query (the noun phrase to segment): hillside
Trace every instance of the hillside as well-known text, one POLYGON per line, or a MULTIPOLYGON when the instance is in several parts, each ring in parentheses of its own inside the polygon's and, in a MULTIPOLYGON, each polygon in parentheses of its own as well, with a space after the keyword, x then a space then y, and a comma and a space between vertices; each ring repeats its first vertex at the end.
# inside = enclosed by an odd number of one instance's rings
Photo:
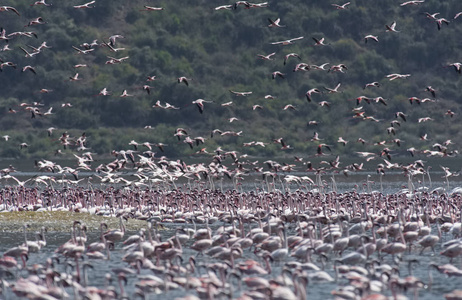
MULTIPOLYGON (((0 52, 2 92, 0 96, 0 134, 11 136, 8 141, 0 140, 0 157, 52 157, 58 148, 66 158, 77 152, 79 137, 85 132, 86 142, 82 149, 108 156, 112 150, 131 149, 130 141, 151 143, 154 150, 171 158, 194 154, 204 147, 210 153, 219 146, 243 154, 281 157, 316 155, 319 143, 328 144, 332 151, 322 150, 329 154, 354 156, 355 151, 379 153, 389 147, 391 155, 409 155, 406 150, 414 146, 418 151, 437 150, 443 155, 454 154, 461 136, 460 109, 461 74, 451 64, 460 62, 462 17, 453 19, 462 8, 461 1, 427 0, 419 5, 401 5, 401 1, 352 0, 344 9, 338 9, 329 1, 271 1, 266 5, 239 5, 235 8, 215 10, 218 6, 235 4, 223 1, 155 1, 98 0, 88 8, 73 8, 84 1, 47 1, 51 6, 33 5, 33 0, 6 1, 17 10, 0 12, 2 26, 5 31, 0 47, 10 48, 0 52), (173 135, 178 127, 185 129, 189 138, 204 137, 205 143, 191 147, 173 135), (442 144, 450 139, 454 142, 445 151, 432 146, 436 143, 442 144), (211 137, 213 129, 241 133, 237 136, 216 133, 211 137), (198 99, 206 100, 202 114, 193 102, 198 99), (314 87, 323 93, 312 93, 310 102, 305 94, 314 87), (60 138, 65 131, 69 134, 67 146, 60 138), (166 144, 163 154, 155 147, 158 143, 166 144), (146 4, 164 10, 143 10, 146 4), (42 24, 27 24, 39 16, 42 24), (188 85, 177 82, 180 77, 188 78, 188 85), (276 18, 280 18, 279 26, 269 26, 276 18), (301 37, 286 45, 278 42, 301 37), (366 35, 377 36, 378 42, 371 39, 365 40, 366 35), (106 96, 97 95, 105 88, 110 93, 106 96), (26 35, 10 35, 15 32, 34 32, 26 35), (111 45, 110 36, 121 35, 111 45), (395 21, 395 32, 386 30, 395 21), (166 102, 179 109, 165 109, 166 102), (35 51, 44 41, 48 47, 35 51), (247 143, 261 141, 265 147, 247 143), (345 146, 338 142, 340 136, 347 142, 345 146), (56 128, 49 137, 47 129, 51 127, 56 128), (272 78, 276 70, 284 75, 272 78), (375 81, 379 86, 363 87, 375 81), (241 96, 231 92, 252 92, 241 96), (300 62, 306 66, 293 71, 300 62), (21 70, 28 65, 36 71, 21 70), (315 45, 323 37, 325 45, 315 45), (27 143, 29 147, 19 148, 20 143, 27 143), (156 76, 154 81, 147 81, 148 76, 156 76), (391 74, 410 75, 394 78, 391 74), (323 70, 315 68, 327 62, 323 70), (16 68, 9 67, 5 62, 11 62, 16 68), (296 53, 285 61, 285 55, 296 53), (420 99, 410 103, 411 96, 420 99), (401 111, 406 119, 396 116, 401 111), (159 99, 161 107, 153 107, 159 99), (124 89, 129 96, 121 97, 124 89), (433 96, 428 86, 436 90, 433 96), (283 143, 273 141, 283 137, 283 143), (360 104, 356 99, 364 95, 360 104), (367 143, 357 142, 360 137, 367 143)), ((139 145, 140 152, 149 149, 139 145)))

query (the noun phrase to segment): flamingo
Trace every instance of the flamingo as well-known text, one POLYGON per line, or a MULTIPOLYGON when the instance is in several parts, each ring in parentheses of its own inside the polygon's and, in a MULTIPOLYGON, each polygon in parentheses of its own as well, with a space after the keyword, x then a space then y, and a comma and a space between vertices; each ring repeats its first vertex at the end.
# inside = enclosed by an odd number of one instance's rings
POLYGON ((415 6, 419 5, 425 2, 424 0, 413 0, 411 1, 407 1, 400 4, 400 6, 414 5, 415 6))
POLYGON ((69 81, 78 81, 82 79, 80 78, 79 77, 79 73, 77 73, 74 75, 75 76, 69 77, 69 81))
POLYGON ((0 6, 0 12, 10 11, 13 12, 19 16, 20 16, 20 15, 16 8, 15 8, 11 6, 0 6))
POLYGON ((269 23, 271 23, 267 26, 271 28, 278 27, 285 27, 285 25, 280 25, 280 18, 278 18, 275 20, 274 21, 269 18, 268 19, 269 23))
POLYGON ((345 140, 341 137, 339 137, 337 142, 343 144, 343 146, 347 146, 345 145, 349 142, 345 140))
POLYGON ((252 92, 239 92, 231 90, 229 90, 229 91, 237 96, 247 96, 252 94, 252 92))
POLYGON ((204 103, 211 103, 214 101, 207 101, 203 99, 198 99, 191 102, 193 103, 194 105, 195 103, 198 108, 200 113, 202 114, 204 109, 204 103))
POLYGON ((122 57, 120 58, 116 58, 108 56, 106 56, 110 59, 104 64, 117 64, 121 63, 129 58, 129 56, 122 57))
POLYGON ((191 79, 189 79, 183 76, 181 77, 180 77, 177 79, 178 83, 182 83, 182 82, 186 84, 186 86, 189 86, 189 81, 193 80, 191 79))
POLYGON ((37 34, 34 32, 15 32, 8 34, 8 37, 19 36, 25 36, 31 38, 29 37, 35 36, 33 37, 38 38, 37 34))
POLYGON ((278 45, 289 45, 294 43, 295 41, 300 40, 304 38, 303 36, 299 37, 286 40, 274 42, 273 42, 269 44, 278 45))
POLYGON ((104 42, 102 45, 104 45, 109 48, 112 52, 117 52, 127 49, 125 48, 115 48, 109 43, 104 42))
POLYGON ((336 8, 336 9, 341 10, 347 9, 347 6, 351 4, 351 2, 347 2, 341 5, 335 4, 330 4, 336 8))
POLYGON ((123 93, 119 96, 124 98, 127 97, 132 97, 133 95, 132 94, 128 94, 127 90, 123 90, 123 93))
POLYGON ((435 21, 437 25, 438 30, 441 30, 442 26, 443 23, 447 25, 449 25, 450 21, 446 20, 448 19, 442 18, 437 18, 435 21))
POLYGON ((32 72, 32 73, 36 75, 36 73, 35 68, 29 65, 26 66, 25 65, 22 69, 22 72, 24 72, 28 70, 32 72))
POLYGON ((290 110, 288 109, 293 110, 297 110, 295 106, 291 104, 288 104, 284 106, 283 109, 284 110, 290 110))
POLYGON ((275 78, 279 77, 283 79, 285 78, 284 76, 286 75, 284 74, 283 73, 279 71, 276 71, 272 73, 272 79, 277 79, 275 78))
POLYGON ((52 6, 52 4, 48 4, 44 1, 46 0, 37 0, 39 1, 35 1, 32 5, 31 3, 30 6, 42 5, 47 6, 52 6))
POLYGON ((43 19, 42 17, 38 17, 34 19, 33 19, 26 25, 23 27, 27 27, 31 26, 36 25, 46 24, 46 23, 43 19))
POLYGON ((271 53, 267 55, 257 54, 257 55, 260 59, 267 60, 272 60, 272 55, 273 57, 276 53, 277 52, 272 52, 274 53, 271 53))
POLYGON ((324 87, 324 89, 328 91, 329 94, 333 93, 337 93, 340 91, 338 90, 341 85, 340 81, 335 87, 331 89, 331 88, 324 87))
POLYGON ((123 218, 122 215, 119 219, 119 224, 120 228, 118 229, 109 230, 104 233, 103 236, 107 241, 114 242, 121 240, 123 238, 125 231, 125 226, 123 222, 123 218))
POLYGON ((215 11, 222 10, 231 10, 233 9, 233 5, 224 5, 220 6, 214 8, 215 11))
POLYGON ((395 80, 396 79, 402 79, 407 78, 411 76, 411 74, 402 74, 394 73, 392 74, 386 75, 387 78, 391 81, 395 80))
MULTIPOLYGON (((7 38, 6 34, 6 30, 3 28, 1 28, 0 31, 0 40, 5 40, 7 43, 9 39, 7 38)), ((7 46, 7 50, 10 50, 12 49, 9 49, 7 46)), ((2 51, 6 51, 4 50, 2 49, 2 51)))
POLYGON ((379 36, 370 35, 366 35, 364 38, 366 44, 369 41, 367 40, 372 40, 376 42, 379 42, 378 37, 379 36))
POLYGON ((312 39, 315 41, 315 46, 325 46, 330 44, 325 44, 324 42, 325 38, 323 37, 319 39, 313 37, 312 39))
POLYGON ((462 74, 462 63, 456 62, 454 63, 452 63, 444 67, 453 67, 458 74, 462 74))
POLYGON ((298 65, 297 63, 293 70, 293 72, 302 71, 309 71, 310 69, 310 65, 306 63, 299 63, 298 65))
POLYGON ((25 57, 33 57, 38 54, 41 52, 39 51, 35 51, 31 52, 31 53, 27 51, 27 50, 22 47, 18 47, 24 52, 25 52, 26 56, 25 54, 25 57))
POLYGON ((431 86, 427 86, 425 89, 425 91, 426 91, 430 92, 434 99, 435 97, 436 99, 436 89, 432 88, 431 86))
POLYGON ((97 95, 106 96, 111 95, 111 94, 107 89, 106 87, 102 89, 97 95))
POLYGON ((311 102, 312 100, 312 94, 317 93, 322 93, 319 89, 315 88, 311 88, 313 89, 308 90, 305 95, 307 99, 308 102, 311 102))
POLYGON ((326 66, 330 64, 328 63, 324 63, 324 64, 317 66, 319 65, 310 65, 310 68, 318 70, 326 70, 326 66))
POLYGON ((165 9, 161 7, 154 7, 145 5, 144 7, 146 8, 139 11, 160 11, 165 9))
POLYGON ((328 72, 339 72, 344 73, 343 69, 344 70, 347 70, 347 68, 344 64, 340 64, 338 65, 334 65, 329 68, 328 72))
POLYGON ((462 254, 462 243, 458 242, 457 242, 453 244, 444 249, 444 250, 440 252, 440 254, 450 258, 450 262, 452 263, 453 258, 458 256, 462 254))
POLYGON ((300 61, 301 59, 301 57, 296 53, 290 53, 286 55, 285 54, 284 61, 284 65, 286 65, 287 60, 291 57, 295 57, 299 59, 300 61))
POLYGON ((386 32, 400 32, 396 30, 396 21, 395 21, 390 25, 385 25, 386 29, 386 32))
POLYGON ((90 6, 96 2, 97 1, 91 1, 84 4, 72 6, 76 9, 83 9, 94 8, 94 6, 90 6))
POLYGON ((124 36, 117 34, 110 36, 109 39, 109 43, 112 47, 116 47, 115 46, 117 39, 121 39, 122 38, 123 40, 124 36))

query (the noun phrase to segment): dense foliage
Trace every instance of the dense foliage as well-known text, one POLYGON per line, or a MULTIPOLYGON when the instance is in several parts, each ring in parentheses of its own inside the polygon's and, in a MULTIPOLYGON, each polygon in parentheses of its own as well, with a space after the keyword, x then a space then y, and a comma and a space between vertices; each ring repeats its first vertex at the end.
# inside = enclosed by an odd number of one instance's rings
POLYGON ((405 154, 406 148, 431 149, 432 143, 451 139, 456 143, 462 134, 459 118, 461 76, 449 64, 460 61, 460 38, 462 31, 462 18, 452 19, 462 8, 460 0, 426 0, 423 4, 401 6, 399 1, 352 0, 346 9, 335 9, 328 0, 304 1, 298 0, 270 1, 267 7, 246 9, 242 4, 235 9, 213 10, 217 5, 234 4, 201 0, 155 2, 162 11, 144 11, 145 0, 97 0, 92 9, 74 9, 81 1, 49 1, 53 6, 31 6, 32 0, 16 0, 1 4, 15 6, 20 16, 11 11, 0 12, 0 23, 7 35, 16 31, 33 31, 37 37, 16 36, 0 42, 0 47, 7 45, 12 51, 0 51, 0 60, 18 65, 16 69, 4 65, 0 74, 2 92, 0 99, 0 131, 12 138, 0 141, 0 157, 35 157, 52 156, 57 149, 68 155, 77 149, 72 144, 64 150, 58 138, 66 130, 75 141, 84 131, 90 151, 108 155, 113 149, 128 149, 130 141, 168 144, 164 152, 171 158, 193 153, 204 147, 211 153, 217 146, 253 155, 281 156, 287 155, 274 140, 282 137, 291 147, 290 154, 314 155, 319 141, 310 141, 317 131, 322 142, 330 145, 333 153, 349 154, 355 151, 380 151, 381 147, 373 144, 385 140, 396 154, 405 154), (189 136, 206 138, 205 144, 192 149, 173 135, 178 127, 185 128, 189 136), (382 96, 388 104, 360 102, 363 114, 355 116, 356 98, 363 95, 372 98, 382 96), (329 64, 325 70, 293 71, 295 65, 302 62, 312 65, 329 64), (209 136, 216 127, 223 131, 243 131, 242 136, 209 136), (117 39, 114 48, 126 48, 115 53, 108 48, 109 37, 117 34, 124 36, 117 39), (442 23, 441 28, 425 12, 447 18, 449 25, 442 23), (84 50, 83 43, 99 42, 88 54, 83 54, 72 47, 84 50), (31 53, 44 41, 49 46, 30 58, 20 47, 31 53), (311 103, 306 100, 305 93, 314 87, 322 90, 324 94, 313 94, 311 103), (207 99, 202 115, 192 102, 197 99, 207 99), (289 46, 270 43, 304 36, 289 46), (163 106, 167 102, 179 108, 169 110, 153 106, 158 99, 163 106), (386 132, 392 120, 400 120, 401 126, 394 125, 396 135, 386 132), (40 16, 47 23, 23 27, 31 20, 40 16), (408 78, 389 80, 386 76, 393 73, 412 75, 408 78), (409 97, 430 98, 430 102, 410 104, 409 97), (266 146, 243 147, 243 142, 262 141, 266 146), (269 27, 268 19, 280 18, 280 28, 269 27), (348 68, 341 71, 327 71, 330 67, 343 63, 348 68), (407 114, 407 122, 394 118, 397 111, 407 114), (378 81, 381 87, 363 89, 366 83, 378 81), (188 86, 176 81, 181 75, 191 79, 188 86), (324 87, 333 88, 340 82, 339 93, 328 93, 324 87), (385 26, 395 22, 397 32, 386 32, 385 26), (284 55, 297 52, 301 60, 291 56, 284 65, 284 55), (257 55, 267 55, 276 52, 271 61, 260 59, 257 55), (108 57, 129 58, 112 65, 108 57), (378 36, 379 42, 363 40, 369 34, 378 36), (31 118, 30 106, 38 107, 40 113, 31 118), (315 40, 323 37, 327 46, 315 46, 315 40), (252 92, 249 96, 237 96, 229 91, 252 92), (436 98, 426 91, 428 85, 436 89, 436 98), (345 146, 336 142, 340 136, 350 142, 345 146), (26 65, 34 66, 36 74, 22 69, 26 65), (112 95, 105 96, 97 95, 105 87, 112 95), (403 141, 401 147, 390 141, 396 137, 403 141), (284 78, 270 76, 275 71, 283 72, 284 78), (50 127, 57 128, 49 138, 46 129, 50 127), (356 141, 360 136, 369 142, 364 145, 356 141), (431 117, 434 121, 418 122, 422 117, 431 117), (133 96, 120 98, 123 90, 133 96), (157 80, 148 82, 146 77, 154 75, 157 80), (150 95, 143 89, 144 85, 150 85, 150 95), (322 101, 328 101, 329 107, 317 105, 322 101), (19 145, 25 142, 30 146, 21 150, 19 145), (282 109, 290 103, 297 109, 282 109), (453 118, 445 113, 449 110, 456 113, 453 118), (371 116, 380 122, 371 121, 363 116, 371 116), (75 64, 87 64, 87 67, 75 68, 75 64), (261 105, 263 109, 251 109, 255 104, 261 105), (78 72, 80 80, 70 80, 78 72), (430 142, 420 139, 426 133, 430 142), (239 121, 229 122, 230 117, 237 117, 239 121), (265 99, 264 95, 273 95, 275 99, 265 99), (319 125, 307 125, 314 119, 319 125), (51 114, 40 115, 52 108, 51 114), (41 89, 53 90, 44 94, 41 89), (233 101, 229 107, 221 105, 233 101), (34 101, 44 106, 33 106, 34 101))

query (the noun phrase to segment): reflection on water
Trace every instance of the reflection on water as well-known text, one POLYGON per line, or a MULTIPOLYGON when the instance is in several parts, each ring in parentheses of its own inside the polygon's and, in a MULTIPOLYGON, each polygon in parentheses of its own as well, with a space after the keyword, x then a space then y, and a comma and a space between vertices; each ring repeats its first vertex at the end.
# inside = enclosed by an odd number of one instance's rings
MULTIPOLYGON (((364 166, 365 171, 351 172, 348 177, 331 170, 324 173, 319 177, 299 170, 289 173, 280 173, 272 179, 262 178, 261 174, 255 173, 245 174, 242 181, 226 180, 213 182, 216 189, 237 189, 241 191, 267 191, 278 190, 284 192, 293 191, 297 189, 320 190, 327 193, 333 191, 342 192, 354 190, 367 193, 378 190, 386 194, 393 194, 411 186, 415 189, 443 189, 449 192, 462 185, 460 176, 452 177, 446 181, 442 170, 439 165, 440 161, 429 161, 427 165, 432 166, 431 177, 426 174, 406 178, 401 171, 387 170, 383 177, 375 172, 377 162, 371 162, 364 166), (323 185, 287 183, 283 180, 287 174, 298 176, 308 176, 323 185)), ((107 260, 91 260, 85 255, 79 265, 86 265, 82 261, 90 263, 87 267, 88 285, 103 288, 111 284, 117 292, 119 289, 117 274, 112 269, 129 266, 121 258, 126 254, 120 241, 111 252, 111 258, 107 260), (108 282, 108 273, 113 280, 108 282)), ((435 246, 436 256, 428 249, 423 255, 419 254, 420 249, 414 245, 412 252, 405 254, 403 260, 399 262, 399 276, 403 278, 411 274, 421 279, 425 284, 429 284, 429 264, 433 262, 439 265, 448 263, 448 258, 438 254, 442 249, 442 243, 453 238, 448 234, 435 246), (408 261, 417 260, 419 264, 412 264, 412 269, 408 268, 408 261)), ((441 299, 443 294, 451 292, 459 287, 462 279, 455 277, 448 280, 446 276, 433 270, 433 282, 432 287, 419 290, 419 299, 441 299)), ((30 253, 27 266, 31 268, 35 264, 44 264, 47 258, 56 256, 55 250, 70 238, 70 232, 48 232, 47 237, 47 245, 37 253, 30 253)), ((330 292, 348 284, 347 278, 340 277, 337 282, 309 282, 307 291, 310 298, 317 299, 334 299, 330 292)), ((189 247, 194 243, 191 239, 183 246, 183 267, 187 267, 189 257, 196 257, 196 271, 188 275, 198 277, 206 273, 205 265, 222 261, 203 255, 199 255, 189 247)), ((153 270, 141 269, 140 274, 127 274, 128 281, 125 290, 130 299, 138 298, 135 286, 143 275, 154 275, 153 270)), ((25 241, 22 234, 3 232, 0 236, 0 253, 25 241)), ((160 294, 150 293, 148 299, 170 299, 196 293, 179 287, 160 294)), ((61 273, 75 272, 73 258, 67 261, 60 256, 60 262, 56 264, 56 270, 61 273)), ((272 263, 272 273, 263 277, 274 278, 282 274, 284 263, 295 260, 290 257, 283 262, 272 263)), ((252 259, 264 264, 261 258, 255 254, 253 248, 244 250, 242 257, 235 260, 236 264, 248 259, 252 259)), ((165 224, 168 228, 160 233, 163 241, 175 235, 175 229, 185 225, 165 224)), ((37 175, 36 170, 15 166, 20 172, 13 174, 22 179, 37 175)), ((333 261, 338 257, 330 253, 325 269, 332 277, 336 277, 333 261)), ((206 183, 193 182, 182 179, 175 183, 179 186, 192 187, 202 186, 207 187, 206 183)), ((239 288, 239 282, 235 277, 231 277, 233 297, 238 297, 243 292, 239 288)), ((99 240, 99 233, 89 232, 87 245, 99 240)), ((398 262, 393 260, 391 256, 386 256, 380 263, 393 265, 398 262)), ((287 223, 288 235, 295 235, 295 223, 287 223)), ((9 299, 15 298, 10 289, 6 288, 4 298, 9 299)), ((461 160, 451 160, 451 168, 457 170, 461 160)), ((13 276, 27 277, 27 270, 21 270, 13 276)), ((66 287, 66 292, 74 299, 74 292, 71 287, 66 287)), ((321 267, 320 257, 313 255, 314 262, 321 267)), ((461 257, 457 257, 454 265, 462 267, 461 257)), ((14 282, 15 277, 4 276, 7 281, 14 282)), ((92 187, 106 187, 94 181, 92 187)), ((131 173, 124 173, 119 175, 130 178, 131 173)), ((155 274, 163 278, 169 277, 173 275, 155 274)), ((95 175, 81 172, 82 177, 95 175)), ((412 298, 412 291, 408 291, 406 295, 412 298)), ((219 226, 214 224, 212 228, 216 230, 219 226)), ((61 188, 58 183, 54 188, 61 188)), ((384 291, 385 294, 390 295, 389 291, 384 291)), ((63 175, 50 174, 57 177, 63 175)), ((1 184, 6 184, 2 179, 1 184)))
MULTIPOLYGON (((111 253, 111 260, 91 260, 84 256, 83 261, 90 263, 87 267, 88 286, 104 287, 108 285, 107 278, 109 273, 112 280, 112 284, 118 292, 117 274, 112 269, 129 266, 121 260, 124 254, 121 243, 117 243, 115 248, 111 253)), ((412 275, 417 276, 426 284, 428 283, 429 270, 428 266, 431 261, 439 265, 447 263, 448 259, 440 255, 433 255, 429 250, 422 255, 418 254, 419 249, 414 248, 411 254, 406 254, 404 260, 399 263, 399 275, 403 278, 409 275, 408 261, 417 259, 419 264, 412 264, 412 275)), ((424 289, 419 292, 419 299, 441 299, 442 295, 458 288, 462 279, 458 277, 454 277, 448 280, 446 276, 433 270, 433 284, 431 288, 424 289)), ((47 235, 47 246, 37 253, 30 253, 27 265, 31 269, 36 264, 44 264, 47 258, 53 256, 56 249, 71 238, 69 233, 54 232, 47 235)), ((309 298, 318 299, 334 299, 330 292, 348 284, 348 279, 341 278, 336 282, 309 282, 308 291, 309 298)), ((189 257, 194 255, 197 259, 197 266, 221 261, 205 256, 197 256, 196 252, 188 248, 193 242, 189 241, 183 248, 184 261, 182 265, 187 266, 189 257)), ((139 275, 154 275, 153 271, 142 269, 140 274, 127 274, 128 283, 124 288, 130 299, 136 299, 135 285, 139 280, 139 275)), ((171 290, 166 293, 157 294, 153 293, 149 294, 149 299, 172 299, 195 293, 181 288, 175 290, 171 290)), ((0 240, 0 253, 18 244, 18 233, 2 233, 0 240)), ((60 263, 55 265, 57 272, 72 272, 73 258, 67 261, 61 257, 60 263)), ((274 278, 281 274, 285 263, 273 263, 272 274, 262 276, 266 278, 274 278)), ((253 259, 262 263, 261 258, 254 254, 253 249, 245 251, 242 257, 234 263, 238 263, 247 259, 253 259)), ((175 228, 182 225, 171 224, 167 229, 161 232, 162 239, 166 240, 170 237, 175 235, 175 228)), ((333 277, 335 277, 333 262, 335 256, 331 255, 331 259, 327 262, 325 270, 333 277)), ((232 277, 231 281, 234 285, 233 296, 238 297, 241 292, 238 288, 238 282, 232 277)), ((99 240, 99 233, 89 233, 87 244, 99 240)), ((8 288, 3 299, 12 299, 16 297, 8 288)), ((392 256, 387 256, 383 259, 382 264, 393 264, 392 256)), ((198 268, 197 274, 188 274, 192 276, 198 276, 205 273, 205 269, 198 268)), ((65 288, 72 300, 74 293, 72 288, 65 288)), ((27 277, 27 270, 20 270, 18 276, 27 277)), ((321 267, 318 257, 314 255, 315 263, 321 267)), ((454 265, 460 266, 461 262, 459 257, 454 265)), ((405 294, 412 299, 412 290, 405 294)), ((294 228, 289 228, 289 234, 294 234, 294 228)), ((435 248, 437 253, 441 250, 440 245, 435 248)), ((12 281, 12 278, 5 277, 8 281, 12 281)), ((85 265, 82 260, 80 266, 85 265)), ((285 262, 294 260, 290 258, 285 262)))
MULTIPOLYGON (((343 167, 362 160, 358 158, 342 158, 339 169, 327 169, 321 172, 318 178, 314 171, 307 171, 305 166, 296 166, 293 172, 278 172, 274 178, 265 176, 252 170, 242 175, 240 180, 225 177, 218 179, 209 178, 200 182, 193 180, 189 180, 180 177, 174 184, 162 185, 152 185, 152 188, 166 189, 177 187, 205 187, 225 190, 232 189, 243 191, 269 191, 273 190, 288 191, 293 191, 297 189, 318 189, 318 185, 287 183, 284 179, 287 175, 308 176, 317 184, 322 183, 324 192, 336 191, 341 192, 356 190, 360 192, 378 191, 387 194, 397 193, 404 189, 423 189, 431 191, 437 189, 450 192, 457 187, 462 187, 462 176, 457 176, 462 166, 462 159, 457 157, 450 157, 442 159, 428 157, 423 159, 427 173, 408 177, 401 168, 385 169, 385 175, 380 175, 376 172, 378 164, 384 164, 384 159, 375 159, 364 163, 362 170, 348 172, 348 176, 344 175, 343 167), (450 168, 454 175, 446 179, 441 166, 450 168)), ((10 174, 22 180, 26 180, 32 177, 43 175, 52 176, 58 180, 66 178, 73 179, 72 175, 47 172, 39 172, 34 166, 34 160, 0 160, 0 170, 12 165, 19 171, 10 174)), ((78 178, 86 178, 78 184, 85 187, 92 186, 98 188, 106 188, 108 184, 101 184, 100 180, 96 177, 97 173, 81 171, 78 178)), ((405 157, 395 157, 391 162, 404 167, 414 163, 416 159, 405 157)), ((116 174, 131 181, 135 179, 134 170, 127 170, 116 174)), ((323 167, 322 160, 330 160, 334 158, 329 157, 311 158, 313 166, 323 167)), ((57 160, 56 163, 63 166, 75 167, 76 163, 74 160, 57 160)), ((188 163, 209 163, 209 161, 188 158, 184 160, 188 163)), ((17 184, 11 179, 0 179, 0 185, 17 184)), ((53 183, 55 188, 67 187, 67 184, 53 183)), ((280 159, 281 163, 293 163, 292 159, 280 159)), ((100 160, 98 164, 110 162, 108 160, 100 160)), ((32 186, 37 184, 30 182, 25 186, 32 186)), ((265 159, 254 158, 263 162, 265 159)), ((230 170, 236 166, 229 165, 230 170)), ((122 184, 115 185, 123 188, 122 184)))

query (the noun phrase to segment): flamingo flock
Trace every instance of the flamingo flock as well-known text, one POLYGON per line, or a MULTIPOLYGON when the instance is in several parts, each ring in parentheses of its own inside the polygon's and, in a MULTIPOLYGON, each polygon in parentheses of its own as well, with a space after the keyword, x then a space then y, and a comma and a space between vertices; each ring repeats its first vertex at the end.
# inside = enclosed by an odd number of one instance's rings
MULTIPOLYGON (((127 189, 77 189, 61 190, 49 188, 42 190, 19 187, 1 189, 2 199, 16 199, 3 205, 3 209, 40 211, 64 210, 119 218, 119 226, 110 230, 104 222, 97 228, 89 228, 77 219, 69 229, 72 237, 62 245, 52 246, 46 239, 47 229, 42 227, 35 240, 29 240, 28 223, 23 226, 24 239, 19 245, 5 250, 0 260, 3 295, 39 299, 68 299, 72 296, 77 299, 145 299, 180 291, 188 299, 306 299, 318 285, 333 288, 330 293, 333 299, 415 299, 428 293, 433 293, 432 288, 446 277, 460 277, 462 272, 454 262, 462 257, 462 216, 460 208, 462 190, 449 194, 436 191, 419 193, 412 197, 405 193, 386 195, 380 193, 336 192, 323 193, 298 190, 290 192, 239 192, 235 190, 223 192, 206 189, 183 189, 155 190, 142 187, 127 189), (110 281, 103 286, 93 286, 87 269, 101 260, 110 262, 114 269, 105 276, 116 278, 117 286, 112 286, 110 281), (40 265, 28 263, 32 257, 43 250, 55 254, 40 265), (125 225, 131 218, 147 222, 136 232, 127 232, 125 225), (412 266, 426 261, 428 272, 420 272, 420 278, 414 275, 412 266), (87 234, 88 229, 99 230, 99 234, 87 234)), ((446 299, 459 299, 460 289, 445 293, 446 299)), ((287 181, 300 181, 301 178, 287 176, 287 181)))
MULTIPOLYGON (((443 104, 444 113, 437 115, 444 91, 433 83, 421 82, 422 87, 399 103, 381 93, 385 88, 394 89, 393 84, 407 84, 418 76, 399 69, 377 75, 362 83, 352 101, 354 107, 348 112, 351 121, 382 125, 386 139, 339 134, 334 140, 327 141, 318 133, 325 115, 336 105, 342 94, 352 93, 346 77, 358 67, 335 61, 312 64, 301 50, 304 46, 327 52, 336 50, 336 41, 317 33, 310 45, 301 34, 267 40, 261 52, 250 55, 272 71, 261 73, 275 84, 317 72, 333 78, 321 88, 310 86, 299 94, 304 104, 323 107, 318 120, 305 120, 312 138, 302 137, 313 144, 312 154, 302 156, 286 154, 298 150, 289 139, 277 136, 249 141, 246 135, 254 126, 252 117, 226 116, 230 129, 209 128, 197 134, 194 129, 179 127, 173 131, 169 142, 130 140, 123 149, 112 149, 110 161, 99 160, 91 150, 92 138, 85 132, 75 135, 63 129, 48 127, 46 136, 59 144, 56 157, 72 152, 72 166, 63 166, 51 159, 36 159, 34 167, 39 174, 24 180, 13 165, 0 170, 0 209, 1 213, 62 211, 118 218, 120 226, 111 229, 103 221, 99 227, 99 236, 91 241, 87 235, 88 227, 78 219, 73 222, 70 239, 53 250, 53 255, 39 265, 28 263, 29 259, 50 248, 45 227, 35 234, 35 240, 28 240, 30 223, 23 226, 24 240, 4 251, 0 261, 1 294, 6 298, 51 299, 145 299, 157 295, 170 298, 175 291, 182 291, 181 299, 309 299, 314 285, 329 284, 331 298, 359 300, 423 298, 449 277, 462 277, 462 270, 457 267, 462 255, 462 235, 461 188, 450 190, 449 180, 460 175, 457 167, 440 165, 444 186, 434 188, 428 163, 420 158, 450 158, 459 155, 454 141, 422 131, 414 138, 420 147, 414 147, 404 134, 409 123, 424 126, 438 121, 455 122, 457 114, 449 104, 443 104), (378 163, 369 171, 376 172, 380 182, 373 182, 370 175, 352 191, 339 192, 335 178, 365 171, 365 161, 378 163), (87 277, 96 260, 108 261, 115 266, 106 276, 104 285, 95 285, 87 277), (294 158, 278 162, 277 157, 260 162, 243 150, 264 148, 274 145, 282 156, 294 158), (406 188, 390 196, 384 193, 382 178, 387 174, 401 174, 406 188), (184 147, 203 162, 187 163, 185 159, 172 159, 163 155, 167 148, 184 147), (346 164, 331 141, 346 150, 354 144, 367 148, 350 153, 356 160, 346 164), (135 233, 126 231, 126 223, 132 219, 142 220, 147 224, 135 233), (430 256, 432 261, 425 264, 428 276, 413 275, 413 267, 430 256), (414 161, 406 163, 394 162, 401 152, 408 153, 414 161), (236 145, 216 146, 223 136, 236 141, 236 145), (388 119, 378 118, 376 112, 394 107, 388 119), (244 182, 251 176, 258 177, 252 188, 244 188, 244 182), (423 116, 412 113, 411 107, 428 107, 423 116), (285 68, 279 72, 273 63, 285 68)), ((127 63, 131 58, 119 44, 127 43, 123 34, 112 34, 103 41, 68 45, 79 62, 63 81, 67 84, 81 84, 87 81, 85 58, 107 50, 100 68, 127 63)), ((284 95, 258 95, 245 87, 227 87, 223 90, 235 100, 225 102, 205 95, 184 105, 157 100, 151 108, 171 113, 197 106, 197 117, 213 113, 217 106, 232 112, 239 101, 255 97, 262 98, 248 113, 259 113, 284 95)), ((2 23, 0 42, 5 43, 0 60, 0 74, 19 71, 25 76, 39 76, 44 69, 6 59, 8 51, 17 51, 30 62, 55 50, 44 41, 37 47, 23 45, 12 49, 8 47, 17 37, 39 38, 38 31, 16 31, 2 23)), ((390 18, 388 22, 358 35, 358 41, 370 49, 406 34, 407 26, 390 18)), ((102 86, 91 93, 99 99, 117 96, 127 102, 138 96, 136 89, 149 96, 155 89, 154 84, 163 80, 147 71, 142 83, 112 92, 102 86)), ((73 107, 73 103, 62 103, 60 110, 32 100, 10 108, 7 113, 15 117, 24 112, 32 119, 47 118, 73 107)), ((215 14, 229 11, 270 10, 272 3, 238 2, 209 8, 215 14)), ((424 11, 421 15, 441 32, 448 26, 457 26, 458 13, 452 18, 424 11)), ((285 32, 293 20, 270 16, 260 24, 266 30, 285 32)), ((178 89, 191 89, 201 80, 189 74, 178 74, 169 80, 178 89)), ((25 21, 22 30, 47 26, 52 20, 37 15, 25 21)), ((456 77, 461 74, 461 62, 441 61, 441 69, 456 77)), ((330 3, 330 8, 340 15, 354 9, 358 2, 330 3)), ((396 4, 397 9, 428 9, 424 0, 396 4)), ((0 15, 22 18, 24 13, 12 6, 0 6, 0 15)), ((279 106, 283 114, 295 114, 303 109, 287 101, 279 106)), ((150 15, 162 14, 167 8, 144 5, 136 9, 150 15)), ((440 288, 446 299, 462 299, 462 290, 440 288)), ((30 10, 51 9, 57 5, 40 0, 30 4, 30 10)), ((68 6, 81 11, 91 10, 100 4, 96 1, 68 6)), ((17 151, 27 151, 30 142, 21 140, 16 145, 17 151)), ((10 135, 3 135, 4 143, 11 143, 10 135)), ((44 88, 39 91, 45 95, 54 91, 44 88)))

